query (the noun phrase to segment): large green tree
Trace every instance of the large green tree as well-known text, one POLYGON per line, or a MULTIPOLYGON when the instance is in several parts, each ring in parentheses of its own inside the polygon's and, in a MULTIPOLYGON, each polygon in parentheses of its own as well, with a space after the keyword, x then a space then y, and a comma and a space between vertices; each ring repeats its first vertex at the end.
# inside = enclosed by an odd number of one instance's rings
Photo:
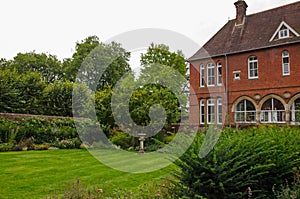
POLYGON ((114 86, 123 75, 131 70, 129 64, 127 63, 131 54, 121 47, 121 44, 114 42, 107 44, 100 42, 98 36, 91 36, 77 43, 76 44, 75 52, 71 59, 66 59, 64 63, 66 72, 66 79, 71 81, 75 81, 77 76, 83 80, 83 72, 86 77, 84 79, 88 80, 90 85, 96 86, 97 90, 102 90, 106 86, 114 86), (93 82, 94 80, 98 80, 97 82, 93 82), (82 74, 78 73, 82 72, 82 74), (99 76, 101 73, 101 77, 99 76))
POLYGON ((141 85, 132 95, 130 103, 130 109, 133 119, 139 124, 144 125, 148 125, 150 121, 149 114, 150 107, 156 104, 163 106, 166 112, 166 123, 165 127, 168 128, 173 123, 180 122, 181 114, 185 114, 187 107, 187 98, 184 94, 184 86, 187 81, 185 78, 186 76, 186 63, 183 55, 181 51, 173 52, 170 51, 168 46, 161 44, 157 45, 151 44, 146 53, 141 55, 141 60, 142 68, 141 73, 138 79, 138 84, 141 85))
POLYGON ((45 82, 50 83, 54 82, 55 80, 59 80, 63 78, 63 72, 62 63, 58 60, 56 56, 52 55, 48 55, 44 53, 39 54, 34 52, 29 52, 31 53, 18 53, 10 63, 10 68, 14 68, 19 74, 23 74, 29 71, 36 72, 38 72, 41 76, 41 77, 45 82))
POLYGON ((141 55, 141 63, 143 67, 142 69, 142 73, 146 73, 146 71, 150 66, 151 68, 151 64, 160 64, 168 66, 178 71, 181 75, 186 76, 187 71, 187 67, 185 59, 183 54, 182 51, 178 50, 177 52, 171 52, 168 46, 163 44, 160 44, 156 45, 152 43, 147 50, 147 52, 141 55))

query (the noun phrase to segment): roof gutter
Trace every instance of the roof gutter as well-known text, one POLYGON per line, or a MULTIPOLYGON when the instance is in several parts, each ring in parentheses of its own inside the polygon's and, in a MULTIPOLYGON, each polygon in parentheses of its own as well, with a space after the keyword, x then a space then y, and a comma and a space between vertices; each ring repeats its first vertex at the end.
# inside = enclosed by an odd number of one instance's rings
POLYGON ((205 59, 217 57, 232 55, 241 53, 250 52, 252 51, 265 49, 277 47, 281 46, 294 44, 299 43, 300 43, 300 40, 298 41, 291 42, 279 44, 268 46, 261 47, 257 48, 249 49, 240 51, 236 51, 228 53, 223 54, 219 54, 211 56, 203 57, 199 58, 187 59, 188 62, 204 60, 205 59))

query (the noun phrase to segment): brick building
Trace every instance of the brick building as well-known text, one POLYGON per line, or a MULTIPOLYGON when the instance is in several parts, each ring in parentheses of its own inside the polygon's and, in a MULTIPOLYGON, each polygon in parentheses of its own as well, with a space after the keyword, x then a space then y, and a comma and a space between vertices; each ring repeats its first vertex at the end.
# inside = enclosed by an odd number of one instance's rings
POLYGON ((216 123, 220 124, 229 123, 241 124, 248 123, 270 123, 295 124, 300 123, 300 2, 294 3, 254 14, 247 15, 246 11, 248 6, 244 0, 239 0, 234 4, 236 7, 236 18, 227 22, 207 43, 188 60, 190 64, 190 83, 191 87, 190 110, 190 123, 200 125, 208 123, 216 123))

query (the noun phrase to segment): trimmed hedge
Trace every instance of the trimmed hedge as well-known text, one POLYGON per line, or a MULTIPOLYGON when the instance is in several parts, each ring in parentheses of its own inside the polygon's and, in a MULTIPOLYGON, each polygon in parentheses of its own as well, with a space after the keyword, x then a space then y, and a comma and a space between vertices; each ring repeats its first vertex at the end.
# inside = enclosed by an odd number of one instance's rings
POLYGON ((227 199, 236 198, 274 198, 273 190, 280 185, 293 182, 293 168, 300 168, 300 131, 298 127, 260 126, 262 127, 255 127, 238 131, 231 129, 225 129, 222 134, 215 148, 203 159, 199 157, 200 148, 204 138, 204 134, 199 134, 190 148, 176 163, 180 169, 175 175, 180 183, 175 183, 177 188, 176 191, 179 197, 216 199, 219 198, 227 199))

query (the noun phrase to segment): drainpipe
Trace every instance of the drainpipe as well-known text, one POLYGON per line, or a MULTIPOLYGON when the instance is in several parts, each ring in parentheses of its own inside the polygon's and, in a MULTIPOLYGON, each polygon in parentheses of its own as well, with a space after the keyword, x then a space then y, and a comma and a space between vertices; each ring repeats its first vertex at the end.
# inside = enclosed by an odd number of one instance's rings
MULTIPOLYGON (((229 100, 228 85, 228 59, 227 54, 223 55, 225 56, 225 66, 226 72, 225 77, 226 75, 225 79, 226 78, 225 80, 226 84, 225 90, 226 98, 226 112, 229 116, 230 113, 229 112, 228 105, 229 107, 229 103, 228 99, 229 100)), ((228 122, 230 123, 229 119, 228 117, 228 122)))

